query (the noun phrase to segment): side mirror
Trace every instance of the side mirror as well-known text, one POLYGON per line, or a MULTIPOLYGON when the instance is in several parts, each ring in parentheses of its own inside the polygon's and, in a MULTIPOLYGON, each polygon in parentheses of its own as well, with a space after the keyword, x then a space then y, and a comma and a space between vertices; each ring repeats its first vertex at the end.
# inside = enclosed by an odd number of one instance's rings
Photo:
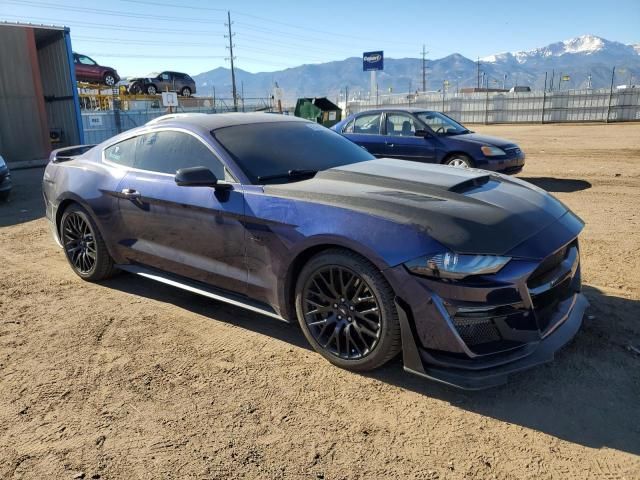
POLYGON ((431 133, 428 131, 423 129, 419 129, 415 131, 415 136, 423 137, 426 138, 431 137, 431 133))
POLYGON ((218 183, 218 180, 214 173, 208 168, 199 166, 197 167, 184 168, 177 171, 174 179, 178 186, 201 187, 211 187, 217 189, 227 189, 231 188, 231 185, 224 183, 218 183))

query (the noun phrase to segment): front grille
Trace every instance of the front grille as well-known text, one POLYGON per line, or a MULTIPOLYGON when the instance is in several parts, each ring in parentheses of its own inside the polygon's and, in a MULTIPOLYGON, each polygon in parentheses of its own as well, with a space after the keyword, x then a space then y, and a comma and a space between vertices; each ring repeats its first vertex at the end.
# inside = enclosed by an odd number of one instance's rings
POLYGON ((508 147, 503 150, 509 155, 511 155, 515 156, 520 155, 522 151, 521 150, 519 147, 508 147))
POLYGON ((484 318, 477 319, 471 318, 464 318, 454 317, 454 323, 460 336, 467 345, 470 346, 502 340, 500 334, 494 323, 490 319, 484 318))
POLYGON ((537 327, 535 321, 526 309, 520 304, 505 306, 469 309, 459 308, 453 317, 454 326, 460 337, 471 350, 478 354, 489 353, 508 349, 518 346, 520 342, 512 338, 505 338, 501 332, 507 332, 511 329, 516 329, 521 332, 537 332, 537 327))
POLYGON ((554 270, 559 270, 560 278, 562 272, 559 268, 564 260, 568 257, 571 251, 578 248, 577 240, 574 240, 543 260, 536 270, 532 273, 527 282, 527 285, 530 290, 530 295, 539 330, 543 332, 548 328, 559 303, 568 298, 575 292, 579 290, 580 279, 578 274, 568 277, 559 283, 555 284, 548 279, 554 278, 554 270), (546 283, 550 285, 548 289, 541 291, 546 283))

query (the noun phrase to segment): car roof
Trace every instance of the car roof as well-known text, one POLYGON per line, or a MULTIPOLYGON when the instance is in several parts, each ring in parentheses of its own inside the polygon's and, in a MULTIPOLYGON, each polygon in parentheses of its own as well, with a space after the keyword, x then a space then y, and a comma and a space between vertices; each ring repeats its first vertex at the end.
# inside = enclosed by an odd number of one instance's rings
POLYGON ((214 130, 220 128, 237 125, 261 123, 292 122, 308 122, 308 121, 297 117, 285 115, 273 114, 265 112, 256 112, 247 113, 231 112, 227 113, 206 114, 200 113, 170 114, 150 121, 147 125, 156 126, 154 125, 193 126, 208 130, 214 130))
POLYGON ((356 113, 356 115, 367 113, 379 112, 394 111, 404 112, 411 113, 426 112, 430 112, 430 110, 424 108, 414 107, 381 107, 373 109, 365 110, 356 113))

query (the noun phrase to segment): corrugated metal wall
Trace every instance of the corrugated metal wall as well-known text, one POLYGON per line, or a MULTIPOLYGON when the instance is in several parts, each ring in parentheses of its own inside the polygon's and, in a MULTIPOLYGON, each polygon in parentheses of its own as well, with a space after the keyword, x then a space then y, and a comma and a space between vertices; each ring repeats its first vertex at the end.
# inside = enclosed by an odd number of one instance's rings
POLYGON ((53 38, 44 38, 37 43, 41 78, 49 129, 59 129, 61 133, 61 143, 54 145, 54 148, 79 144, 80 140, 78 130, 74 96, 75 85, 71 83, 71 73, 63 31, 58 31, 53 38))
POLYGON ((49 138, 49 129, 59 129, 62 133, 62 142, 52 147, 56 148, 80 143, 78 112, 74 96, 75 88, 72 80, 64 28, 34 28, 27 26, 0 23, 0 75, 0 153, 8 162, 35 161, 46 159, 51 151, 52 145, 49 138))
POLYGON ((0 154, 9 162, 41 159, 47 156, 50 148, 44 101, 40 87, 40 77, 33 29, 29 28, 0 25, 0 97, 0 154))
POLYGON ((600 89, 553 92, 502 93, 428 94, 424 95, 402 94, 380 96, 376 99, 348 102, 349 114, 378 107, 416 107, 443 112, 460 122, 469 124, 480 123, 542 123, 579 122, 616 122, 640 120, 640 89, 619 90, 600 89))

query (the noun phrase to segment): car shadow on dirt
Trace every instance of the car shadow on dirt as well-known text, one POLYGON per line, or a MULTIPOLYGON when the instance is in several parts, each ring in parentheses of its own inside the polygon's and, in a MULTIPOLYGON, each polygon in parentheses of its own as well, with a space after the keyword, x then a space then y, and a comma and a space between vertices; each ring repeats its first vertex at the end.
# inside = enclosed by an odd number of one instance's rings
POLYGON ((11 174, 13 187, 7 202, 0 202, 0 227, 10 226, 31 221, 43 217, 45 213, 44 204, 42 193, 42 181, 44 170, 43 168, 29 168, 31 169, 12 170, 11 174))
POLYGON ((593 287, 585 287, 584 291, 591 304, 581 329, 574 340, 556 355, 554 362, 514 375, 508 384, 494 389, 472 392, 458 391, 406 374, 402 375, 397 372, 402 366, 399 360, 370 375, 382 381, 448 402, 459 408, 545 433, 564 440, 593 448, 607 447, 640 455, 640 424, 637 420, 640 392, 640 356, 630 346, 640 349, 640 301, 607 294, 593 287))
MULTIPOLYGON (((572 343, 558 353, 554 362, 513 376, 509 384, 497 388, 474 392, 461 391, 403 372, 400 357, 367 376, 380 381, 427 396, 446 401, 455 407, 542 432, 567 441, 594 448, 608 447, 640 455, 640 425, 637 421, 638 398, 640 398, 640 356, 628 348, 632 340, 640 344, 640 328, 633 320, 640 317, 640 302, 606 294, 594 287, 586 287, 585 292, 591 304, 582 329, 572 343)), ((278 339, 300 348, 311 349, 297 325, 291 325, 171 287, 128 274, 123 274, 104 283, 106 287, 172 304, 189 311, 278 339)), ((325 362, 319 356, 317 362, 325 362)))
POLYGON ((551 193, 570 193, 588 189, 592 187, 591 183, 587 181, 578 179, 570 179, 547 177, 517 177, 523 180, 533 184, 551 193))

